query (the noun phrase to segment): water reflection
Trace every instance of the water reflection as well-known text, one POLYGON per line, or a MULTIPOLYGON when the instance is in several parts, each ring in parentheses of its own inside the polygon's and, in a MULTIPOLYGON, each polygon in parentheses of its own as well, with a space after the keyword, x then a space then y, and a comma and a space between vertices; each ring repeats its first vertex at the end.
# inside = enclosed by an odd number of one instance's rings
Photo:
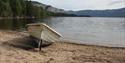
POLYGON ((25 28, 26 24, 31 23, 35 22, 33 21, 35 20, 27 19, 4 19, 0 20, 0 29, 5 30, 21 30, 22 29, 23 30, 25 28))

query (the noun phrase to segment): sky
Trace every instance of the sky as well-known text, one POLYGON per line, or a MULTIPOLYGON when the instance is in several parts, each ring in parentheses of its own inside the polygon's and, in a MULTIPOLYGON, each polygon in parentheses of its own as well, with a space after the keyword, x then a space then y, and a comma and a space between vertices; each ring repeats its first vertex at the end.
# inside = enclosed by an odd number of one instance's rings
POLYGON ((33 1, 37 1, 45 4, 50 5, 57 8, 68 10, 91 10, 89 9, 94 10, 99 10, 110 9, 114 9, 121 8, 125 7, 125 0, 31 0, 33 1))

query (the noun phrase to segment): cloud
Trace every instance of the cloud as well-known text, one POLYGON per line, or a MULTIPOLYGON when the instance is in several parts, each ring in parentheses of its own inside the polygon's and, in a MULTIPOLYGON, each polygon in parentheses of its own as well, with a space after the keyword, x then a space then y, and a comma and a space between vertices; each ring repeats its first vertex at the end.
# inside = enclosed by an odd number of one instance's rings
POLYGON ((41 2, 45 4, 51 5, 55 7, 64 9, 69 10, 78 10, 91 9, 112 9, 125 7, 125 0, 35 0, 41 2))
POLYGON ((108 5, 113 5, 121 3, 124 3, 125 5, 125 1, 123 0, 114 0, 108 5))

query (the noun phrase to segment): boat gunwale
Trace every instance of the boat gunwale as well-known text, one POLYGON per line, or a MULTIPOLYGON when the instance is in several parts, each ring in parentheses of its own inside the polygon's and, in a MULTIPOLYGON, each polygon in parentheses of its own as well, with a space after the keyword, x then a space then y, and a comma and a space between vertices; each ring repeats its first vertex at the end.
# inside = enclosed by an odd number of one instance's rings
POLYGON ((32 24, 27 24, 27 27, 32 26, 42 26, 42 25, 57 35, 61 37, 62 37, 62 35, 54 30, 50 27, 44 23, 30 23, 32 24))

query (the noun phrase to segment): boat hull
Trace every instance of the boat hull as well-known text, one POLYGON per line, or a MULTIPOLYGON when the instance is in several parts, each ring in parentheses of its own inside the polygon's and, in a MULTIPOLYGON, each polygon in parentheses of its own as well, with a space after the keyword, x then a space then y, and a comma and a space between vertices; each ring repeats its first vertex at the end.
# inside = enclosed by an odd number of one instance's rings
POLYGON ((60 41, 60 39, 62 36, 57 32, 56 31, 45 24, 43 23, 39 23, 41 24, 29 24, 27 25, 27 29, 30 35, 40 40, 43 40, 47 42, 55 42, 60 41))

